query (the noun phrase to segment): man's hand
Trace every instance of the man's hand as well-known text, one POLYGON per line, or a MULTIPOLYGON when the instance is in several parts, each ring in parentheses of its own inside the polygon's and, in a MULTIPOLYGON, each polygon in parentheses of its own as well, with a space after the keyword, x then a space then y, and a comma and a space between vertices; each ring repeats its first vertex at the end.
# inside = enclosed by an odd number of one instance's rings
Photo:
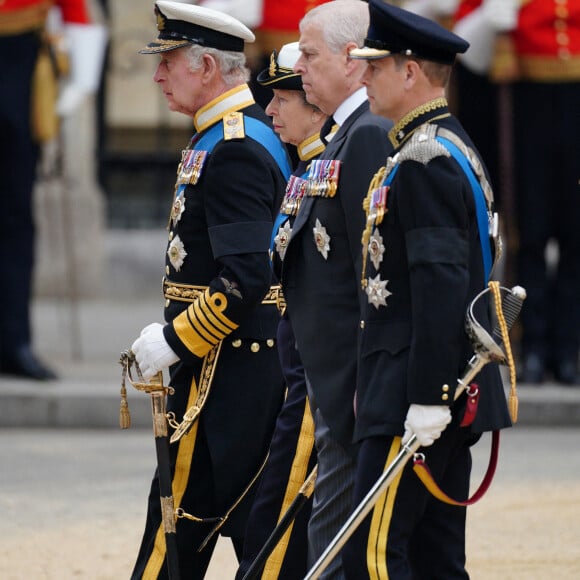
POLYGON ((148 381, 164 368, 168 367, 178 361, 179 357, 175 353, 168 344, 163 334, 164 325, 157 323, 152 323, 144 328, 141 332, 140 336, 134 342, 131 347, 144 379, 148 381))
POLYGON ((451 413, 448 406, 411 404, 409 408, 405 422, 404 421, 405 432, 402 439, 402 443, 406 444, 414 434, 422 447, 426 447, 432 445, 435 440, 438 439, 445 428, 451 422, 451 413))

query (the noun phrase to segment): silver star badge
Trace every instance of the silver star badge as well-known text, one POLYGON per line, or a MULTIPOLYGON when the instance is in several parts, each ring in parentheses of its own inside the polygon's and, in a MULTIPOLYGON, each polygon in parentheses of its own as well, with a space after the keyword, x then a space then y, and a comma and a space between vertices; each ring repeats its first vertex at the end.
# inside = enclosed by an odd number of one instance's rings
POLYGON ((377 227, 375 228, 369 241, 368 251, 372 262, 376 270, 378 270, 379 266, 383 259, 383 255, 385 251, 385 247, 383 243, 383 238, 380 234, 377 227))
POLYGON ((292 229, 288 219, 284 224, 284 225, 280 227, 277 234, 274 239, 277 251, 279 255, 281 260, 283 260, 286 252, 291 235, 292 229))
POLYGON ((368 278, 368 282, 365 290, 368 297, 368 302, 374 306, 377 310, 381 306, 387 306, 387 298, 392 294, 386 287, 389 281, 387 280, 382 281, 380 278, 380 274, 376 274, 375 278, 368 278))
POLYGON ((330 236, 327 234, 326 229, 320 222, 317 218, 315 225, 313 229, 314 237, 314 241, 318 251, 320 252, 325 260, 328 258, 328 253, 330 249, 330 236))
POLYGON ((172 208, 171 213, 171 217, 174 228, 180 219, 185 209, 185 200, 184 196, 181 192, 175 199, 172 208))
POLYGON ((170 262, 177 272, 179 271, 184 262, 184 260, 187 255, 183 242, 180 240, 179 236, 175 236, 171 242, 167 251, 170 262))

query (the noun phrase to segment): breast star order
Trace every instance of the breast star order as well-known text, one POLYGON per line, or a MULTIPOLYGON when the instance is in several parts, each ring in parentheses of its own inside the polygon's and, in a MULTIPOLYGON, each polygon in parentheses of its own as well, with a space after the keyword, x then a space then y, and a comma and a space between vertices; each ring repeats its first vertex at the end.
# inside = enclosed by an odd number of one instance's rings
POLYGON ((393 294, 386 288, 389 281, 380 279, 380 274, 378 274, 373 278, 368 277, 368 283, 365 290, 368 297, 368 302, 374 306, 377 310, 381 306, 387 306, 387 298, 393 294))
POLYGON ((171 216, 174 228, 176 226, 178 221, 180 220, 183 213, 185 209, 185 198, 182 192, 175 199, 172 207, 171 216))
POLYGON ((281 260, 284 260, 285 255, 291 235, 292 229, 288 220, 287 219, 283 226, 280 226, 277 234, 274 239, 276 249, 279 255, 281 260))
POLYGON ((177 272, 179 271, 184 262, 185 257, 187 256, 187 252, 182 241, 180 240, 179 236, 175 236, 171 242, 167 251, 170 262, 177 272))
POLYGON ((322 255, 325 260, 328 258, 328 253, 330 249, 330 236, 327 234, 326 229, 320 222, 318 218, 317 218, 315 223, 315 227, 313 228, 314 240, 317 249, 322 255))
POLYGON ((378 270, 380 263, 383 259, 383 255, 385 251, 385 247, 383 243, 383 238, 377 228, 375 228, 369 242, 368 250, 370 255, 371 260, 376 270, 378 270))

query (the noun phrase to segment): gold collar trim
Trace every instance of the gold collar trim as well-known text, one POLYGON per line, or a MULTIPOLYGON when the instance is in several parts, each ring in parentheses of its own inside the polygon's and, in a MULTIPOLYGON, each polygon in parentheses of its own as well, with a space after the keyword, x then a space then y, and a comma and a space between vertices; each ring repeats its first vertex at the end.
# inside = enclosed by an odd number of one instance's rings
MULTIPOLYGON (((392 144, 395 148, 399 147, 403 141, 407 138, 411 131, 407 129, 411 123, 423 115, 441 108, 446 108, 448 104, 446 97, 440 97, 430 101, 414 109, 405 115, 389 132, 388 137, 392 144)), ((448 112, 437 118, 442 118, 450 115, 448 112)))
POLYGON ((245 83, 224 93, 200 109, 194 116, 194 125, 197 132, 200 132, 215 124, 228 114, 239 110, 256 102, 247 84, 245 83))
POLYGON ((303 141, 297 146, 297 152, 301 161, 308 161, 314 157, 320 154, 325 149, 325 145, 320 138, 320 134, 316 133, 303 141))

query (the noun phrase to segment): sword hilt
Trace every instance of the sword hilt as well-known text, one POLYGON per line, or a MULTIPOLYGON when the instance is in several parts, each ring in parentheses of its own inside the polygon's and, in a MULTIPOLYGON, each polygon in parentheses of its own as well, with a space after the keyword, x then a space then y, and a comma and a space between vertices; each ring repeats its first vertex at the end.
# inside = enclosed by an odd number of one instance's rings
MULTIPOLYGON (((491 291, 491 287, 488 287, 478 294, 472 301, 467 311, 465 327, 473 345, 475 353, 480 357, 493 361, 501 363, 506 363, 506 354, 504 349, 502 328, 498 321, 491 334, 477 321, 474 311, 476 303, 487 293, 491 291)), ((508 331, 509 331, 515 322, 518 316, 526 296, 526 290, 520 286, 516 286, 510 289, 503 287, 498 288, 506 293, 503 298, 500 306, 508 331)))
MULTIPOLYGON (((508 330, 510 330, 518 317, 527 294, 524 288, 520 286, 513 286, 505 295, 502 301, 502 308, 505 320, 508 330)), ((496 340, 502 340, 501 331, 499 324, 494 327, 492 335, 496 340)))

